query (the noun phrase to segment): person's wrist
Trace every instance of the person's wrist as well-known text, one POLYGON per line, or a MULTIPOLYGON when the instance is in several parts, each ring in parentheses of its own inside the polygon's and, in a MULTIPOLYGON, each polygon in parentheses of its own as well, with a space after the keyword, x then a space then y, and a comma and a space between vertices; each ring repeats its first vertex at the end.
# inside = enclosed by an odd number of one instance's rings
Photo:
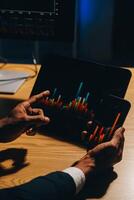
POLYGON ((92 158, 88 156, 90 155, 86 154, 84 157, 79 160, 80 161, 75 162, 73 166, 78 168, 82 170, 85 175, 86 178, 90 173, 92 173, 95 168, 95 160, 92 158))
POLYGON ((7 117, 3 117, 5 118, 0 119, 0 128, 2 128, 6 126, 11 124, 11 122, 9 118, 7 117))
POLYGON ((22 134, 23 127, 21 127, 21 132, 20 130, 20 126, 15 126, 15 125, 12 120, 13 119, 9 117, 5 117, 5 118, 0 119, 0 142, 10 142, 14 140, 22 134))

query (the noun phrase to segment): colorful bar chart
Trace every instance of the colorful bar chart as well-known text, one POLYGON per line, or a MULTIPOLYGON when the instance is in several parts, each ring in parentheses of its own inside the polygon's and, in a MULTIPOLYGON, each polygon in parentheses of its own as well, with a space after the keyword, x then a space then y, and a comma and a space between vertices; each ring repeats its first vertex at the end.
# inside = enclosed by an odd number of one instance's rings
POLYGON ((103 142, 104 140, 108 140, 112 137, 117 126, 120 118, 121 117, 121 113, 119 111, 116 116, 111 127, 107 128, 104 128, 106 127, 100 125, 96 125, 92 131, 93 132, 88 133, 89 137, 88 135, 88 140, 89 144, 92 143, 96 142, 96 144, 103 142))
POLYGON ((84 114, 83 113, 87 114, 88 112, 88 99, 90 94, 91 93, 87 92, 84 97, 80 96, 81 94, 82 88, 84 84, 85 83, 81 82, 80 83, 76 92, 76 96, 74 93, 74 98, 68 102, 66 103, 62 100, 64 99, 61 94, 58 94, 58 89, 56 88, 55 87, 52 93, 52 96, 50 98, 48 97, 42 100, 42 103, 46 106, 52 107, 56 107, 60 109, 61 110, 73 110, 79 113, 80 113, 84 114))
MULTIPOLYGON (((43 105, 44 105, 47 107, 53 108, 57 108, 59 112, 62 111, 69 111, 72 115, 72 113, 79 116, 86 117, 87 121, 92 119, 87 117, 91 116, 91 112, 93 112, 95 117, 95 114, 93 110, 91 107, 89 111, 89 106, 90 107, 89 102, 90 92, 88 91, 84 94, 82 90, 83 90, 84 85, 83 81, 81 81, 78 86, 77 90, 74 92, 74 96, 71 100, 67 102, 64 97, 59 91, 61 91, 57 88, 54 88, 50 97, 47 97, 42 100, 43 105)), ((115 128, 116 128, 119 122, 121 116, 121 112, 117 112, 117 114, 114 119, 112 123, 111 127, 107 128, 103 126, 98 123, 95 124, 97 125, 92 126, 88 133, 88 138, 86 137, 89 145, 92 144, 98 144, 100 143, 108 140, 113 136, 115 128)))

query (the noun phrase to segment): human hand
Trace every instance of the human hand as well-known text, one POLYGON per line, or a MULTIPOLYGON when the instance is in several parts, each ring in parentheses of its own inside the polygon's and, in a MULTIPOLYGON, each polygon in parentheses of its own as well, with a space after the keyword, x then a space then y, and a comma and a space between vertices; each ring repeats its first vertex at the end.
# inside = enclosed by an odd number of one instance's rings
POLYGON ((84 172, 85 176, 88 176, 90 172, 95 171, 106 170, 104 169, 109 168, 111 167, 122 160, 123 149, 124 145, 124 133, 125 129, 121 127, 117 129, 114 134, 112 139, 110 141, 102 143, 98 145, 92 149, 90 149, 84 157, 83 157, 72 166, 74 166, 79 168, 84 172))
POLYGON ((32 105, 37 102, 38 102, 42 99, 48 96, 50 93, 49 91, 45 91, 41 93, 33 96, 27 100, 23 102, 18 104, 10 113, 8 117, 8 121, 9 120, 11 124, 15 124, 19 122, 21 122, 28 126, 29 127, 35 124, 38 126, 39 125, 43 124, 47 124, 50 120, 49 118, 45 116, 42 109, 36 108, 32 108, 32 105))
POLYGON ((0 120, 1 132, 4 134, 0 134, 4 140, 6 137, 10 140, 17 138, 19 135, 34 128, 36 128, 42 125, 42 124, 46 124, 49 123, 50 119, 46 116, 44 114, 42 109, 36 108, 32 108, 32 105, 35 103, 48 96, 50 93, 49 91, 45 91, 41 93, 33 96, 27 100, 20 103, 10 112, 8 116, 0 120))

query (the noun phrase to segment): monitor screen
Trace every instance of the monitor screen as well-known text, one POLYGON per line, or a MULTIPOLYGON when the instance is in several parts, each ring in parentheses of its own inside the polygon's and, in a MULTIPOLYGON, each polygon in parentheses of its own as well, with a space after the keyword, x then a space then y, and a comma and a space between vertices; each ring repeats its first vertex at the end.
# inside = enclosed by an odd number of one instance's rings
POLYGON ((9 10, 20 11, 20 10, 25 11, 42 12, 48 12, 46 13, 50 12, 48 13, 53 12, 55 12, 56 8, 56 1, 54 0, 47 0, 43 1, 39 0, 38 2, 36 1, 28 0, 30 1, 23 0, 25 1, 21 1, 11 0, 13 1, 6 0, 2 0, 1 5, 1 9, 5 10, 9 10))
POLYGON ((74 28, 75 6, 75 0, 70 1, 60 0, 44 0, 46 1, 40 0, 36 1, 28 0, 30 1, 22 0, 24 1, 10 0, 2 0, 0 4, 0 35, 1 37, 12 38, 45 39, 58 40, 68 41, 72 41, 74 36, 74 28))

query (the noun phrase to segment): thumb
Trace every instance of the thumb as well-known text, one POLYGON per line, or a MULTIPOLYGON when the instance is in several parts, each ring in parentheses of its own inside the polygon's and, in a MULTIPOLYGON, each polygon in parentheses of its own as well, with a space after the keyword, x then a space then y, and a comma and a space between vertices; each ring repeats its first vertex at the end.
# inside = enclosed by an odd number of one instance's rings
POLYGON ((118 128, 115 132, 113 137, 111 141, 114 145, 119 146, 120 144, 120 143, 124 142, 125 139, 124 136, 125 129, 123 127, 119 127, 121 128, 118 128))
POLYGON ((110 150, 111 151, 113 151, 114 148, 111 142, 104 142, 106 143, 102 143, 93 148, 94 149, 89 150, 89 152, 87 152, 91 155, 89 156, 93 156, 93 157, 98 155, 99 154, 104 153, 106 150, 106 152, 110 150))
POLYGON ((45 116, 39 115, 34 115, 32 116, 28 116, 27 119, 28 122, 37 123, 43 123, 48 124, 50 122, 50 118, 45 116))

